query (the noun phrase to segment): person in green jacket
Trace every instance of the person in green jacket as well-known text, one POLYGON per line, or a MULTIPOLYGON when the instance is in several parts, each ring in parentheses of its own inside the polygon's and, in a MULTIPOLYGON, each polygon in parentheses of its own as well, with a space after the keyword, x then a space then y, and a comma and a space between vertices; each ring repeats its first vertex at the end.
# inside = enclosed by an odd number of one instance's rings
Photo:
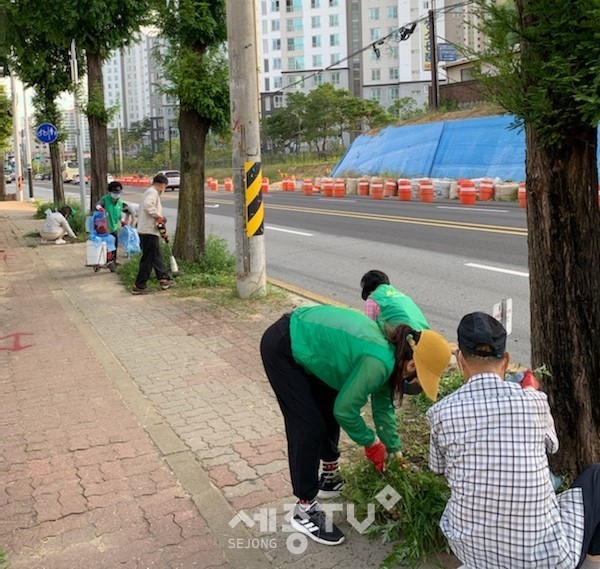
POLYGON ((401 324, 406 324, 417 330, 428 330, 430 327, 423 313, 416 303, 408 296, 391 285, 387 274, 378 270, 371 270, 364 274, 361 280, 362 298, 365 302, 365 314, 383 326, 387 325, 393 328, 401 324))
POLYGON ((121 198, 122 186, 120 182, 113 181, 108 184, 108 193, 101 197, 95 209, 102 209, 106 214, 108 225, 108 232, 114 236, 115 240, 115 248, 113 260, 116 263, 118 243, 118 233, 122 225, 122 216, 124 203, 121 198))
POLYGON ((364 314, 354 309, 329 306, 314 306, 297 309, 281 318, 266 330, 261 341, 261 354, 267 377, 275 393, 284 418, 288 447, 288 457, 293 491, 298 500, 291 521, 293 528, 321 544, 336 545, 344 541, 344 534, 326 517, 315 497, 329 498, 339 494, 340 483, 337 474, 339 454, 338 446, 340 427, 358 444, 365 447, 365 454, 378 470, 384 470, 386 454, 400 453, 400 445, 393 400, 420 387, 431 400, 436 400, 440 377, 450 360, 450 349, 446 340, 439 334, 430 330, 418 331, 407 325, 402 325, 387 333, 364 314), (376 432, 368 427, 360 413, 370 397, 376 432), (319 478, 319 462, 323 461, 323 472, 319 478))

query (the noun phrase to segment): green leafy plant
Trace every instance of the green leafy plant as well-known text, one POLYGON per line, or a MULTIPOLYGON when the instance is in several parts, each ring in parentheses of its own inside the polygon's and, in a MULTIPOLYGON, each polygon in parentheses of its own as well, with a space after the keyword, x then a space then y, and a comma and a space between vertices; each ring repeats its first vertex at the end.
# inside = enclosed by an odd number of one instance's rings
POLYGON ((370 462, 363 460, 354 462, 342 470, 346 481, 342 493, 343 497, 353 502, 356 507, 356 517, 361 520, 367 517, 369 503, 375 506, 375 520, 365 532, 369 537, 378 538, 383 542, 397 542, 392 552, 384 562, 381 569, 390 568, 402 563, 414 566, 431 556, 448 550, 448 545, 438 525, 450 493, 444 479, 428 471, 423 471, 412 466, 404 467, 396 460, 388 463, 385 471, 381 473, 375 470, 370 462), (377 494, 383 491, 389 485, 398 495, 400 499, 388 510, 377 500, 377 494))
MULTIPOLYGON (((438 400, 455 391, 465 383, 461 372, 456 368, 445 373, 442 377, 440 383, 438 395, 438 400)), ((417 407, 423 414, 433 405, 432 401, 426 397, 424 393, 418 394, 418 396, 411 398, 411 403, 417 407)))
POLYGON ((3 568, 7 567, 7 563, 5 555, 5 552, 2 550, 0 550, 0 569, 5 569, 3 568))
POLYGON ((72 208, 72 212, 67 220, 75 233, 81 238, 85 238, 85 217, 80 208, 80 203, 76 200, 67 200, 64 202, 43 202, 36 200, 36 211, 34 215, 34 219, 43 219, 47 216, 45 213, 48 208, 55 212, 62 206, 67 205, 72 208))

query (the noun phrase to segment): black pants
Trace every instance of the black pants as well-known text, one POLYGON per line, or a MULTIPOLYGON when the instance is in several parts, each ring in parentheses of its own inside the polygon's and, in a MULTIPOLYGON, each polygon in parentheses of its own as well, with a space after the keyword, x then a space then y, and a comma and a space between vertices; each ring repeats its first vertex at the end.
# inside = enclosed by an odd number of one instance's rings
POLYGON ((593 464, 585 469, 576 479, 571 487, 580 487, 582 491, 584 507, 584 533, 582 551, 582 555, 578 567, 584 562, 586 554, 595 555, 600 555, 600 464, 593 464))
POLYGON ((267 376, 274 391, 283 414, 288 444, 288 455, 291 479, 294 494, 301 500, 311 500, 318 494, 318 475, 320 459, 329 462, 337 460, 339 456, 338 445, 340 433, 340 428, 333 414, 335 399, 338 393, 314 376, 306 372, 292 357, 289 325, 290 319, 289 315, 285 315, 266 330, 261 341, 261 355, 267 376))
POLYGON ((116 231, 111 233, 111 235, 113 235, 115 239, 115 249, 113 253, 113 259, 115 262, 117 258, 118 242, 118 231, 116 231))
POLYGON ((163 263, 159 240, 159 236, 148 234, 140 234, 140 244, 142 251, 142 256, 140 262, 139 268, 135 283, 138 288, 146 288, 149 279, 153 268, 158 280, 171 278, 165 268, 163 263))

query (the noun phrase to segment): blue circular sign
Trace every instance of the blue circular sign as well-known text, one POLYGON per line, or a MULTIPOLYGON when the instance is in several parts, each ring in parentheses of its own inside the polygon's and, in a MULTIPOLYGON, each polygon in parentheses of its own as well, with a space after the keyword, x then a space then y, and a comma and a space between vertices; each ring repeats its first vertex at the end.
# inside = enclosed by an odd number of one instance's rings
POLYGON ((52 143, 56 141, 58 137, 58 131, 55 125, 48 123, 41 123, 37 128, 36 134, 38 139, 43 143, 52 143))

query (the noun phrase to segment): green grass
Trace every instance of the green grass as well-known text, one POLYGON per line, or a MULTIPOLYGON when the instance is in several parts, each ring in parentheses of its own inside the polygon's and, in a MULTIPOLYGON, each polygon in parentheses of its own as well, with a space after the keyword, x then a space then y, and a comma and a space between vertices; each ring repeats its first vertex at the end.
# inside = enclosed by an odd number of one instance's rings
POLYGON ((7 567, 7 563, 5 555, 6 555, 4 551, 2 550, 0 550, 0 569, 3 569, 7 567))

